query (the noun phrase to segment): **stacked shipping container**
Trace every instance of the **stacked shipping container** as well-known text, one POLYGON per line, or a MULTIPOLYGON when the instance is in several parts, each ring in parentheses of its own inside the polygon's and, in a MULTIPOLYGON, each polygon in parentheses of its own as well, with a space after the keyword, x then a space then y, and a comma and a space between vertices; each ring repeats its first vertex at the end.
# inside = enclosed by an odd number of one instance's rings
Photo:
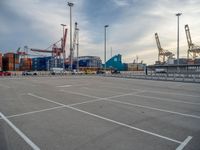
POLYGON ((19 55, 14 53, 6 53, 5 55, 4 53, 3 62, 3 70, 10 71, 19 70, 19 66, 18 68, 19 64, 19 55))
POLYGON ((39 57, 37 58, 32 58, 32 70, 37 71, 47 71, 49 67, 48 68, 49 64, 49 60, 50 61, 52 57, 39 57))
POLYGON ((20 61, 20 70, 23 71, 28 71, 32 70, 32 59, 30 58, 21 58, 20 61))
POLYGON ((3 69, 3 64, 2 57, 2 53, 0 53, 0 71, 4 70, 3 69))

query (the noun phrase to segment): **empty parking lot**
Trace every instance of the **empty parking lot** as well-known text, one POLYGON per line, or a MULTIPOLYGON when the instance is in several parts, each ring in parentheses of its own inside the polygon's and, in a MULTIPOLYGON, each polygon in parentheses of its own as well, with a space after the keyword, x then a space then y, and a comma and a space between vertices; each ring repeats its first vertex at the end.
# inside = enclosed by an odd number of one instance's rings
POLYGON ((5 78, 0 78, 0 141, 0 149, 11 150, 11 149, 20 150, 25 149, 64 150, 105 150, 109 149, 114 150, 176 150, 200 150, 200 85, 198 84, 175 82, 156 81, 93 76, 66 76, 58 77, 27 77, 5 78))

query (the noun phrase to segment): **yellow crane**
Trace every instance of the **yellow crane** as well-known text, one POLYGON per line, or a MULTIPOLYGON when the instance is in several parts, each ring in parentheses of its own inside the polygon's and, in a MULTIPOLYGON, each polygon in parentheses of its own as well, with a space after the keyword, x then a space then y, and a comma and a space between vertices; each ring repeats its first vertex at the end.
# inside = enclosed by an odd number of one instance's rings
POLYGON ((166 57, 169 59, 169 58, 173 58, 174 54, 171 52, 162 48, 160 42, 159 37, 157 33, 155 33, 155 37, 158 50, 158 61, 162 63, 165 63, 166 57))
POLYGON ((192 41, 189 27, 188 25, 185 25, 185 31, 188 44, 187 58, 189 59, 191 55, 192 59, 194 59, 199 56, 200 56, 200 46, 195 45, 192 41))

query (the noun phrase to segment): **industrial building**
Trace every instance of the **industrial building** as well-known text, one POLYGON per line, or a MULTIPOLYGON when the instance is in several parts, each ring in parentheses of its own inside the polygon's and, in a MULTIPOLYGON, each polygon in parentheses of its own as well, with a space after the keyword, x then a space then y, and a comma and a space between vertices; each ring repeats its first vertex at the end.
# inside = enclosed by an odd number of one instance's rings
POLYGON ((120 71, 143 71, 145 69, 146 65, 147 64, 143 64, 143 62, 139 63, 138 62, 128 63, 123 63, 122 60, 122 55, 118 54, 109 59, 106 63, 106 68, 109 69, 114 69, 120 71))

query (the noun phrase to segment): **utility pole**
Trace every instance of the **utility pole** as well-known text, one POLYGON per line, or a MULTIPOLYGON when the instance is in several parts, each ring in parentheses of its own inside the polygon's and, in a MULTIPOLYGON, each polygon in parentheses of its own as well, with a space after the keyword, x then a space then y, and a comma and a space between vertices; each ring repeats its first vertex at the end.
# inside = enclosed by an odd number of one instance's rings
POLYGON ((61 25, 63 28, 63 32, 62 45, 63 59, 63 71, 65 71, 65 59, 66 57, 65 54, 66 56, 65 52, 65 48, 63 44, 64 44, 64 29, 66 25, 65 24, 61 24, 61 25))
POLYGON ((70 7, 70 69, 72 72, 73 68, 73 55, 72 57, 73 53, 72 42, 72 8, 74 4, 70 2, 68 2, 68 6, 70 7))
POLYGON ((79 70, 79 57, 78 59, 79 55, 79 28, 76 28, 77 32, 77 73, 79 70))
POLYGON ((106 71, 106 28, 110 26, 109 25, 105 25, 104 28, 105 33, 104 34, 105 38, 104 36, 105 40, 104 38, 105 41, 104 42, 104 60, 105 64, 104 68, 106 71))
POLYGON ((176 14, 177 18, 177 65, 179 65, 179 18, 182 14, 183 13, 178 13, 176 14))

